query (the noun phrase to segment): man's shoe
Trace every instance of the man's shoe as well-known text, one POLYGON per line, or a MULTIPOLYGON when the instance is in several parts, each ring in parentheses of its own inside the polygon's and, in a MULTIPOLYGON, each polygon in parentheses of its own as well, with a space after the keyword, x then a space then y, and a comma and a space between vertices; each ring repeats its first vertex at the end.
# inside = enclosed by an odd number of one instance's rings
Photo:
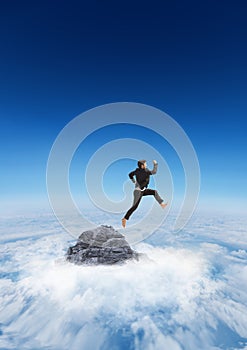
POLYGON ((124 229, 126 226, 126 221, 127 221, 124 217, 122 220, 122 225, 124 229))

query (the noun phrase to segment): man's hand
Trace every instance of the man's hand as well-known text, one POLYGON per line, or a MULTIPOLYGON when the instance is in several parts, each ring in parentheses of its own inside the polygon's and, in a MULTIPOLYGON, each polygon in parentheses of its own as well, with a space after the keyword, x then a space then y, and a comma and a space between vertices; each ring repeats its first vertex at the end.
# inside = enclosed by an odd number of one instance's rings
POLYGON ((155 160, 153 160, 153 164, 156 165, 157 163, 157 161, 155 160))
POLYGON ((134 178, 132 179, 131 180, 135 185, 136 182, 134 178))

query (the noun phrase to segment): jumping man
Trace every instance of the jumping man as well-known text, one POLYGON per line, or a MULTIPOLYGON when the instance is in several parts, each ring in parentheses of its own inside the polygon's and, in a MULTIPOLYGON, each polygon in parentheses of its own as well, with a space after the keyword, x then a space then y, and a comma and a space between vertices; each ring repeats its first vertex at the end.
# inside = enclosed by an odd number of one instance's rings
POLYGON ((122 220, 122 225, 125 229, 126 225, 126 222, 132 214, 137 208, 143 196, 153 195, 163 209, 164 208, 168 205, 166 204, 162 198, 161 198, 156 190, 150 189, 147 188, 149 183, 150 175, 152 175, 156 174, 157 170, 158 164, 156 160, 153 160, 153 169, 151 172, 147 167, 146 160, 139 160, 138 163, 138 168, 135 170, 129 173, 129 177, 135 185, 133 205, 132 206, 127 212, 122 220), (134 178, 135 175, 135 180, 134 178))

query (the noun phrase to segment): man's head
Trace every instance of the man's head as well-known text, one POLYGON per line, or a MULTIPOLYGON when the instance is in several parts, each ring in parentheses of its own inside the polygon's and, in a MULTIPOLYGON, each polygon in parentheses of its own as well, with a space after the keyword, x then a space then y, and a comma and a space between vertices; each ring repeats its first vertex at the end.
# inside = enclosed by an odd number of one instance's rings
POLYGON ((143 169, 145 169, 147 167, 146 160, 139 160, 138 163, 138 168, 143 169))

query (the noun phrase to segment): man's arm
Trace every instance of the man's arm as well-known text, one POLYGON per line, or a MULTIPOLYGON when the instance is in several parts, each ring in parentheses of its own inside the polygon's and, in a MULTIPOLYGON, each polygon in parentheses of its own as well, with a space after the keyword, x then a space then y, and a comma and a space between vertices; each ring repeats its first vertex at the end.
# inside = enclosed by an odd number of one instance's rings
POLYGON ((158 164, 156 160, 153 160, 153 168, 150 172, 150 174, 154 175, 155 174, 157 173, 158 164))
POLYGON ((134 178, 135 172, 136 171, 133 171, 128 174, 130 175, 128 175, 132 182, 135 183, 136 182, 134 178))

